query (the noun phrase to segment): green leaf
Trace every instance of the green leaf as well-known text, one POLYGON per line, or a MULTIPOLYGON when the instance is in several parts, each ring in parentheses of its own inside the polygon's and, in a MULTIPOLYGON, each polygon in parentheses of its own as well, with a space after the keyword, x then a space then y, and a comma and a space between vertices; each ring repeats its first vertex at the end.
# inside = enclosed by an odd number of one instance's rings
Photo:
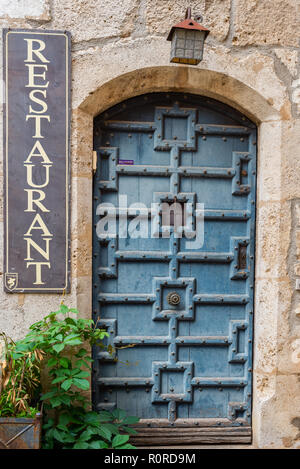
POLYGON ((65 390, 66 391, 68 391, 72 385, 73 384, 73 380, 74 379, 70 378, 66 380, 61 384, 61 388, 65 390))
POLYGON ((106 442, 99 440, 98 441, 94 441, 89 444, 89 448, 94 449, 104 449, 109 448, 109 446, 106 442))
POLYGON ((65 437, 69 436, 65 433, 66 432, 60 431, 55 428, 53 431, 53 437, 59 441, 62 442, 64 442, 65 437))
POLYGON ((109 430, 102 426, 98 431, 98 434, 104 438, 105 439, 109 441, 111 440, 112 434, 109 430))
POLYGON ((76 325, 76 321, 72 318, 68 317, 65 319, 65 322, 69 325, 76 325))
POLYGON ((82 344, 82 340, 79 338, 66 338, 65 340, 65 344, 71 346, 79 345, 82 344))
POLYGON ((21 342, 17 343, 16 344, 16 348, 15 346, 16 352, 23 352, 28 351, 29 347, 29 344, 19 343, 21 342))
POLYGON ((54 358, 49 359, 47 363, 47 365, 48 367, 52 367, 56 365, 58 362, 57 358, 53 357, 54 358))
POLYGON ((51 402, 52 407, 57 407, 61 405, 61 401, 59 397, 54 397, 50 399, 50 404, 51 402))
POLYGON ((87 354, 87 350, 82 348, 76 353, 75 357, 76 356, 77 358, 81 358, 87 354))
POLYGON ((110 412, 106 411, 100 411, 99 414, 99 418, 101 422, 111 422, 114 418, 110 412))
POLYGON ((113 438, 112 443, 112 447, 115 448, 125 444, 129 439, 129 435, 117 435, 113 438))
POLYGON ((65 342, 69 342, 71 340, 80 338, 80 335, 77 333, 70 333, 69 335, 65 337, 65 342))
POLYGON ((93 362, 94 361, 91 357, 87 357, 87 356, 83 359, 88 362, 93 362))
POLYGON ((70 360, 64 357, 62 357, 59 359, 59 363, 65 368, 69 368, 68 367, 70 363, 70 360))
POLYGON ((64 349, 65 345, 61 343, 54 345, 53 348, 58 354, 60 352, 64 349))
POLYGON ((82 441, 87 441, 92 437, 90 436, 94 433, 93 432, 89 430, 86 430, 82 432, 79 438, 81 442, 82 441))
POLYGON ((123 420, 126 416, 126 412, 124 410, 118 409, 114 409, 112 412, 113 416, 118 420, 123 420))
POLYGON ((63 442, 66 443, 74 443, 76 440, 76 438, 70 434, 68 432, 67 435, 64 436, 64 438, 63 442))
POLYGON ((77 360, 75 364, 76 367, 80 368, 84 366, 85 367, 88 369, 91 369, 90 365, 84 360, 77 360))
POLYGON ((80 369, 78 373, 76 373, 75 377, 78 378, 88 378, 90 377, 90 373, 85 371, 80 371, 80 369))
POLYGON ((132 445, 130 443, 120 446, 119 445, 117 449, 136 449, 136 447, 132 445))
POLYGON ((79 442, 76 443, 73 448, 76 449, 87 449, 89 448, 89 444, 88 443, 79 441, 79 442))
POLYGON ((59 377, 57 378, 56 378, 50 383, 55 384, 65 380, 65 377, 59 377))
POLYGON ((90 388, 90 384, 87 380, 83 379, 75 378, 73 380, 73 384, 77 387, 84 390, 88 390, 90 388))
POLYGON ((72 400, 70 396, 66 394, 61 394, 60 397, 62 403, 68 406, 69 406, 72 400))
POLYGON ((139 418, 134 416, 129 416, 125 418, 122 422, 123 425, 131 425, 139 422, 139 418))
POLYGON ((60 424, 65 426, 69 424, 72 420, 72 416, 70 414, 64 413, 65 414, 60 414, 59 418, 59 422, 60 424))
POLYGON ((60 306, 59 312, 64 314, 69 312, 69 309, 66 305, 62 304, 60 306))
POLYGON ((71 376, 71 370, 63 368, 59 368, 54 370, 54 374, 58 377, 60 376, 67 377, 71 376))
POLYGON ((57 394, 57 393, 56 389, 55 391, 51 391, 46 393, 41 396, 41 400, 45 400, 51 398, 57 394))
POLYGON ((49 418, 46 423, 43 424, 43 429, 46 429, 52 427, 54 423, 54 419, 49 418))
POLYGON ((127 427, 120 426, 120 430, 121 429, 126 433, 131 434, 129 435, 134 435, 138 433, 137 431, 130 427, 126 426, 127 427))
POLYGON ((102 423, 100 423, 99 414, 95 412, 89 412, 84 415, 84 422, 90 425, 97 426, 98 426, 102 423))
POLYGON ((113 434, 116 435, 119 433, 119 429, 118 425, 115 425, 111 423, 104 423, 106 424, 102 424, 101 428, 105 427, 107 429, 113 434))
POLYGON ((14 353, 13 351, 12 356, 12 358, 16 360, 24 356, 23 355, 22 353, 14 353))

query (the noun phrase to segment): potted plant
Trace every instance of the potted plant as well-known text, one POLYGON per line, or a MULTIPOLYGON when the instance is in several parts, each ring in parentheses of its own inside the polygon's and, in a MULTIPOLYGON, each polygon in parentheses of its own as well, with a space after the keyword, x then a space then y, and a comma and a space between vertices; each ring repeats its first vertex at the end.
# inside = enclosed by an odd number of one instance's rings
MULTIPOLYGON (((50 389, 40 397, 44 410, 43 440, 42 447, 48 449, 103 449, 107 448, 124 449, 134 448, 129 442, 130 435, 136 433, 129 425, 136 423, 139 419, 135 417, 127 417, 126 412, 117 408, 111 412, 104 411, 99 413, 90 410, 89 398, 82 393, 90 390, 90 373, 91 367, 90 348, 94 345, 104 347, 103 340, 108 335, 106 330, 97 327, 93 320, 78 318, 78 310, 68 307, 62 303, 58 311, 51 313, 30 327, 30 332, 21 340, 12 344, 14 361, 23 360, 25 355, 37 359, 37 382, 41 383, 41 367, 42 363, 50 384, 50 389)), ((11 391, 6 402, 11 403, 11 396, 16 395, 11 391)), ((32 401, 28 400, 27 412, 32 401)), ((6 350, 11 347, 7 342, 6 350)), ((24 387, 25 396, 29 396, 24 387)), ((0 400, 0 409, 4 408, 0 400)))
POLYGON ((43 354, 40 350, 29 351, 25 348, 20 346, 2 332, 0 335, 1 342, 0 367, 0 449, 36 449, 40 447, 41 435, 41 412, 39 396, 41 390, 40 385, 40 371, 43 354))

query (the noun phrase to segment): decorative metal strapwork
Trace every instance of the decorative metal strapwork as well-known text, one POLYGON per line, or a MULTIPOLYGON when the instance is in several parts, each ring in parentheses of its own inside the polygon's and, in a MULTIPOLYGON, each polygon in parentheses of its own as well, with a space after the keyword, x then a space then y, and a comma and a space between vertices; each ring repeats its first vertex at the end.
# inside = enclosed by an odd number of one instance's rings
MULTIPOLYGON (((212 108, 211 102, 203 98, 198 105, 183 94, 181 103, 176 94, 171 101, 155 100, 148 105, 153 119, 142 120, 137 112, 129 114, 132 120, 125 120, 124 115, 106 114, 101 127, 102 134, 96 146, 100 163, 96 173, 94 197, 96 216, 99 199, 113 201, 118 192, 126 187, 131 197, 138 193, 139 187, 148 188, 143 194, 145 204, 155 203, 158 207, 157 237, 139 244, 133 249, 119 237, 102 240, 94 238, 96 260, 94 274, 94 302, 95 318, 101 316, 98 327, 106 327, 109 335, 108 343, 115 352, 112 356, 102 350, 95 355, 94 400, 96 409, 112 409, 121 404, 136 414, 136 404, 141 409, 142 427, 146 432, 153 427, 165 428, 169 438, 169 427, 187 426, 187 430, 194 439, 196 424, 200 427, 208 421, 215 428, 219 426, 235 435, 245 426, 245 439, 250 438, 251 406, 251 348, 252 336, 254 247, 252 234, 255 209, 255 130, 241 118, 232 124, 222 119, 207 123, 202 106, 212 108), (191 213, 195 213, 196 204, 210 195, 204 214, 208 242, 199 250, 187 250, 184 239, 175 238, 176 213, 174 209, 174 223, 163 219, 165 204, 190 204, 191 213), (125 371, 121 364, 125 358, 131 365, 125 371), (136 273, 143 272, 133 289, 136 273), (136 160, 128 164, 129 155, 135 155, 136 160), (219 231, 222 236, 216 236, 216 226, 219 231), (214 159, 209 156, 216 150, 214 159)), ((144 107, 149 97, 138 98, 144 107)), ((122 114, 125 105, 132 111, 131 104, 123 103, 122 114)), ((132 216, 128 208, 128 220, 132 216)))

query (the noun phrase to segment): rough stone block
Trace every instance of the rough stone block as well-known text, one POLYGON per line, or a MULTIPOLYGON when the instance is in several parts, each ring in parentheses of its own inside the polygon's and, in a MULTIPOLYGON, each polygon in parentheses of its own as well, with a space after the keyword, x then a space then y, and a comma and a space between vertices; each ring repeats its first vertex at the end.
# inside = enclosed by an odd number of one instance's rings
POLYGON ((297 259, 300 259, 300 230, 297 230, 296 233, 296 253, 297 259))
POLYGON ((79 109, 75 109, 72 114, 72 130, 73 130, 71 143, 72 159, 72 172, 73 176, 91 177, 92 175, 93 129, 93 121, 91 116, 83 112, 79 109))
POLYGON ((258 207, 257 220, 257 232, 256 236, 257 242, 256 261, 256 274, 257 278, 269 278, 271 279, 280 278, 286 275, 285 254, 285 250, 282 245, 289 239, 290 234, 289 229, 290 225, 290 221, 288 216, 289 212, 285 214, 280 202, 265 203, 258 207))
POLYGON ((282 156, 281 170, 282 176, 282 193, 284 193, 284 197, 291 199, 300 198, 300 187, 299 183, 300 165, 300 119, 295 119, 283 123, 282 132, 282 150, 281 148, 282 156))
POLYGON ((299 36, 296 32, 299 31, 300 22, 299 13, 299 2, 292 0, 237 0, 235 10, 233 44, 242 46, 249 45, 263 45, 268 44, 294 46, 298 46, 299 36))
POLYGON ((173 25, 181 21, 185 18, 185 12, 187 7, 192 6, 192 18, 198 14, 203 15, 203 25, 211 30, 211 35, 221 41, 225 40, 228 34, 229 29, 230 11, 230 0, 213 0, 209 1, 201 0, 191 2, 188 0, 147 0, 146 15, 146 23, 148 31, 152 34, 167 34, 173 25))
MULTIPOLYGON (((277 75, 274 66, 274 59, 268 55, 254 49, 246 52, 237 50, 234 54, 230 48, 220 45, 205 44, 203 59, 201 63, 201 68, 218 71, 236 79, 259 92, 269 104, 279 111, 282 119, 290 119, 290 114, 289 110, 290 104, 285 85, 277 75)), ((232 98, 235 98, 236 86, 232 93, 232 98)), ((249 99, 244 109, 249 110, 249 99)), ((279 120, 271 118, 266 120, 279 120)))
POLYGON ((294 271, 296 276, 300 276, 300 263, 296 263, 294 266, 294 271))
POLYGON ((300 224, 300 204, 296 204, 298 205, 295 205, 295 212, 296 216, 295 220, 296 226, 298 226, 299 228, 300 224))
POLYGON ((7 17, 14 19, 22 19, 26 18, 31 19, 38 19, 43 20, 50 19, 49 4, 49 0, 20 0, 16 1, 8 0, 1 0, 0 5, 0 18, 7 17))
POLYGON ((266 123, 262 123, 260 127, 259 152, 262 156, 258 158, 258 178, 257 183, 259 195, 259 199, 261 202, 270 201, 278 201, 281 197, 281 157, 282 159, 280 144, 281 140, 282 126, 281 122, 268 122, 266 123))
POLYGON ((299 64, 298 59, 298 51, 296 50, 280 49, 275 49, 275 53, 282 63, 288 70, 291 75, 295 78, 297 76, 299 64))
POLYGON ((255 334, 255 348, 256 352, 254 358, 254 367, 255 373, 273 373, 276 366, 277 351, 276 351, 277 327, 278 320, 279 282, 275 280, 267 279, 269 280, 256 280, 256 291, 254 317, 255 322, 254 326, 255 334))
POLYGON ((52 10, 53 20, 51 24, 53 28, 71 31, 74 44, 79 41, 90 41, 94 39, 105 38, 116 38, 129 36, 133 28, 139 2, 136 0, 120 0, 116 2, 112 0, 75 0, 77 1, 69 0, 65 1, 57 0, 53 0, 52 5, 52 10))
POLYGON ((257 431, 254 432, 254 445, 264 449, 271 448, 297 448, 299 445, 299 413, 298 411, 300 403, 299 392, 299 380, 297 374, 291 375, 282 374, 276 376, 276 394, 266 400, 262 400, 257 408, 254 408, 253 418, 254 427, 257 431))

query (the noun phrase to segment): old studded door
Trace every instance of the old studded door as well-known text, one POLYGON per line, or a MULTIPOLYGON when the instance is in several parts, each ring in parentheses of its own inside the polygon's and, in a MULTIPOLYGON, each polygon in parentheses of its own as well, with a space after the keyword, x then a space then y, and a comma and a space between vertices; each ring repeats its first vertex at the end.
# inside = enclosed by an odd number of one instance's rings
POLYGON ((98 410, 119 408, 139 417, 138 434, 134 438, 135 444, 150 445, 213 443, 247 443, 251 441, 252 340, 255 224, 256 126, 234 109, 211 99, 191 95, 158 93, 141 96, 117 105, 95 119, 94 146, 97 157, 97 168, 94 179, 93 300, 94 317, 99 327, 105 327, 109 333, 108 350, 94 349, 93 398, 94 408, 98 410), (169 205, 170 212, 169 222, 163 219, 169 205), (193 228, 188 237, 188 217, 193 228), (178 218, 183 229, 178 231, 178 218))

